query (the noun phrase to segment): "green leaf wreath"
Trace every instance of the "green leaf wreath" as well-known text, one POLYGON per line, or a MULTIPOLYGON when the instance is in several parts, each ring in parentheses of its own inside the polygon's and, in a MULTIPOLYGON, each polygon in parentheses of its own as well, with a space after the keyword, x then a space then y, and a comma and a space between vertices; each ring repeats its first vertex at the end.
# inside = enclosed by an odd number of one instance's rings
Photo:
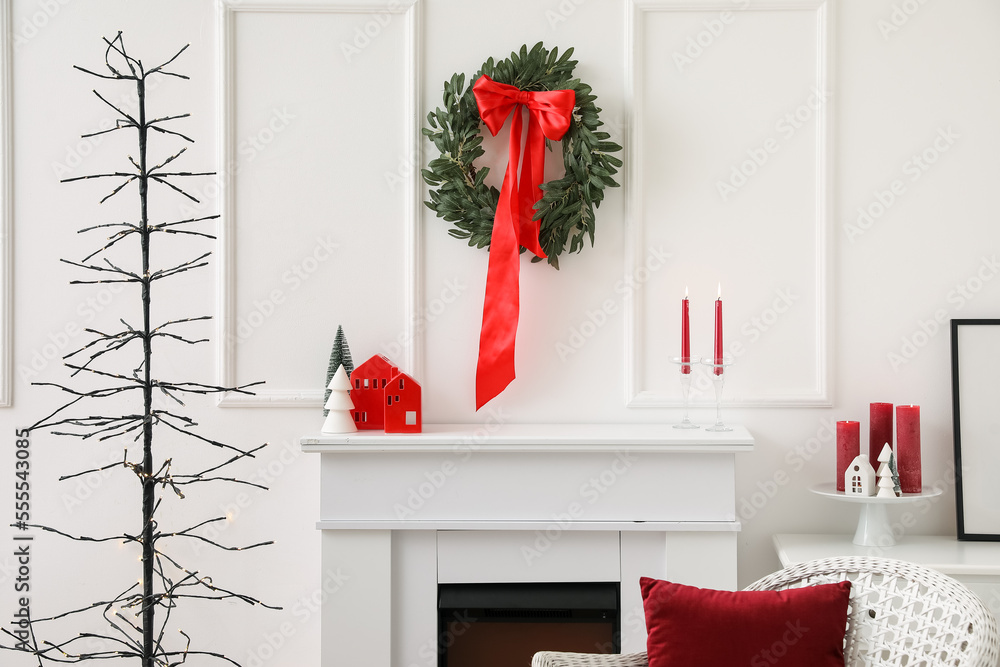
MULTIPOLYGON (((526 91, 573 90, 576 94, 571 126, 561 141, 565 170, 564 177, 541 184, 544 196, 536 205, 534 219, 540 221, 540 244, 552 266, 559 269, 558 256, 568 247, 570 252, 581 252, 586 235, 593 247, 595 232, 595 209, 603 200, 605 187, 619 187, 613 176, 624 163, 610 153, 621 151, 621 146, 611 141, 609 133, 599 130, 602 124, 591 87, 571 75, 578 61, 570 59, 574 48, 569 48, 559 57, 558 49, 546 50, 539 42, 528 52, 526 45, 507 59, 495 63, 491 56, 472 79, 473 83, 485 74, 497 81, 526 91)), ((484 184, 489 168, 476 169, 475 160, 484 154, 481 120, 471 85, 466 89, 464 74, 455 74, 444 84, 443 105, 427 116, 429 127, 421 130, 441 153, 422 172, 423 179, 430 186, 428 206, 440 217, 453 224, 450 234, 477 248, 489 247, 499 194, 499 189, 484 184)))

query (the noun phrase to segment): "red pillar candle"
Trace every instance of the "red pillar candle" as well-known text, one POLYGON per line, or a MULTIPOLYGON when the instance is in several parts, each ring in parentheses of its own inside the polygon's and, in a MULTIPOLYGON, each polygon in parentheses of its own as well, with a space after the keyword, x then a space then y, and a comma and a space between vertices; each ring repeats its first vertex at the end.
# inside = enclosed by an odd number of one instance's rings
POLYGON ((876 462, 885 444, 893 445, 893 403, 870 403, 870 423, 869 462, 876 462))
POLYGON ((903 493, 919 493, 922 489, 921 458, 920 413, 919 405, 901 405, 896 407, 897 440, 895 451, 901 489, 903 493))
POLYGON ((837 445, 836 456, 836 464, 837 476, 836 489, 841 492, 845 492, 845 474, 849 465, 860 453, 860 421, 837 421, 836 426, 836 441, 837 445))
POLYGON ((689 309, 689 301, 687 287, 685 291, 685 296, 682 301, 681 320, 681 372, 687 374, 691 374, 691 365, 682 362, 690 359, 690 332, 689 309))
POLYGON ((722 375, 724 369, 722 365, 723 361, 723 333, 722 312, 721 289, 721 282, 719 288, 717 301, 715 303, 715 320, 714 343, 714 368, 713 372, 717 375, 722 375))

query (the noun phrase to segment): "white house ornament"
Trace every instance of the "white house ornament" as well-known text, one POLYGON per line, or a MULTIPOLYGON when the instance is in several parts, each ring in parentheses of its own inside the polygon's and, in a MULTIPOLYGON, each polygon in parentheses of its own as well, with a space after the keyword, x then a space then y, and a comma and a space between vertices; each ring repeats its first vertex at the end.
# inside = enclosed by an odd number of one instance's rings
POLYGON ((866 496, 870 497, 875 495, 877 490, 876 485, 876 476, 875 471, 869 463, 867 455, 859 454, 851 463, 848 467, 845 473, 845 491, 846 495, 866 496))

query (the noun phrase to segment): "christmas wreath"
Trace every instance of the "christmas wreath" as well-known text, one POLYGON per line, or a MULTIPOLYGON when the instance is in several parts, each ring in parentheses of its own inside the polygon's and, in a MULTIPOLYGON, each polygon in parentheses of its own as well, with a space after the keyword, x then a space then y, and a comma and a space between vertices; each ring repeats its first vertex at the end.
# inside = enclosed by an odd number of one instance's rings
POLYGON ((572 47, 560 56, 557 49, 548 52, 539 42, 529 52, 526 45, 503 61, 487 60, 467 90, 463 74, 455 74, 444 86, 444 106, 427 115, 429 127, 422 131, 441 153, 421 173, 430 188, 428 207, 454 226, 448 233, 478 248, 490 247, 476 380, 476 410, 501 392, 514 378, 514 351, 519 309, 519 254, 527 249, 534 254, 532 261, 546 260, 558 270, 558 257, 568 246, 570 252, 580 252, 587 236, 593 246, 595 231, 594 209, 603 201, 605 187, 618 187, 613 177, 623 161, 609 154, 621 150, 608 133, 598 129, 602 124, 591 87, 573 77, 572 47), (487 167, 476 169, 475 160, 484 154, 481 123, 496 137, 509 117, 511 121, 508 163, 501 190, 486 185, 487 167), (565 173, 560 179, 543 182, 545 147, 561 139, 565 173), (522 148, 522 115, 527 117, 526 137, 522 148))
MULTIPOLYGON (((562 177, 539 185, 544 195, 535 205, 532 219, 540 223, 538 244, 545 253, 531 258, 536 262, 546 258, 558 270, 558 257, 569 245, 569 253, 582 251, 585 235, 593 246, 595 233, 595 209, 603 201, 605 188, 619 186, 613 177, 624 163, 610 153, 621 151, 621 146, 611 141, 609 133, 599 130, 603 124, 590 86, 572 77, 577 60, 570 60, 574 48, 569 48, 560 56, 557 49, 547 50, 539 42, 529 52, 526 45, 502 61, 487 60, 473 79, 478 82, 484 75, 498 83, 513 86, 522 91, 548 91, 571 90, 575 94, 570 125, 561 139, 565 173, 562 177)), ((421 130, 441 154, 422 171, 423 178, 430 187, 428 207, 454 227, 448 231, 454 237, 468 240, 469 246, 482 248, 490 246, 500 191, 484 183, 490 168, 476 169, 475 162, 483 154, 480 113, 472 86, 465 88, 465 74, 455 74, 444 84, 443 105, 427 115, 428 128, 421 130)))

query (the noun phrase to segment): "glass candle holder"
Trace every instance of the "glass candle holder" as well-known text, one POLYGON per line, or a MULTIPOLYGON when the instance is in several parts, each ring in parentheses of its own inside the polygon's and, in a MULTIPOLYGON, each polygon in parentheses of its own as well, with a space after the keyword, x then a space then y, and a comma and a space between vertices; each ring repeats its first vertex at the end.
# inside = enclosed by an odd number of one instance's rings
POLYGON ((716 422, 712 426, 706 427, 706 431, 715 432, 722 432, 733 431, 732 427, 725 425, 722 418, 721 407, 723 390, 725 379, 728 373, 727 368, 734 364, 734 359, 730 355, 725 355, 721 358, 704 358, 701 363, 711 369, 710 376, 715 391, 716 405, 716 422))
POLYGON ((689 415, 690 385, 694 368, 700 363, 700 358, 696 356, 688 357, 672 357, 671 362, 678 365, 683 404, 683 414, 681 422, 673 426, 673 428, 682 429, 696 429, 701 427, 690 422, 689 415))

